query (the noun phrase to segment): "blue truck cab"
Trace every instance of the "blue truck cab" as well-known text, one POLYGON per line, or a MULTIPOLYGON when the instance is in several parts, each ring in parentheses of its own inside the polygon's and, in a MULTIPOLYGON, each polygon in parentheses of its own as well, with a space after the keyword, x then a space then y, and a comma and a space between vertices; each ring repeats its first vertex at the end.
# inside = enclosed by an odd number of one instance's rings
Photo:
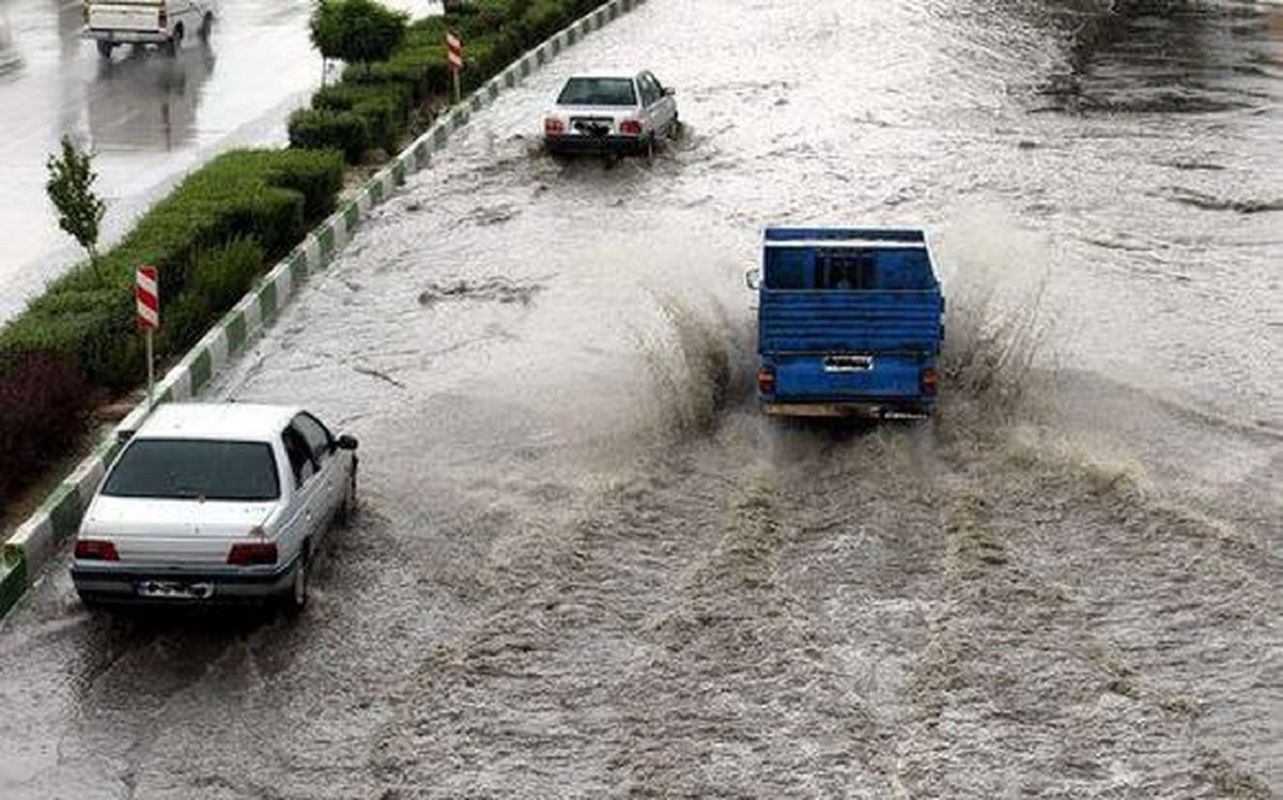
POLYGON ((943 338, 944 299, 923 231, 914 229, 767 228, 761 274, 750 273, 749 285, 759 292, 757 397, 765 413, 788 416, 927 415, 935 409, 938 387, 938 361, 943 338))

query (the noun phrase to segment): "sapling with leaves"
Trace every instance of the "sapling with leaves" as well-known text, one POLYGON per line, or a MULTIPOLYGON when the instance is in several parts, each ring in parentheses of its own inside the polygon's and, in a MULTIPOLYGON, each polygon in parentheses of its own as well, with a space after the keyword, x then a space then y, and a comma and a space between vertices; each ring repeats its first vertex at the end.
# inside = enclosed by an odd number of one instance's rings
POLYGON ((63 136, 61 144, 61 155, 50 155, 46 164, 49 176, 46 186, 47 194, 58 212, 60 228, 75 238, 88 254, 91 263, 96 269, 98 261, 97 245, 101 223, 106 207, 105 202, 94 193, 93 186, 97 176, 92 167, 93 153, 79 149, 69 136, 63 136))

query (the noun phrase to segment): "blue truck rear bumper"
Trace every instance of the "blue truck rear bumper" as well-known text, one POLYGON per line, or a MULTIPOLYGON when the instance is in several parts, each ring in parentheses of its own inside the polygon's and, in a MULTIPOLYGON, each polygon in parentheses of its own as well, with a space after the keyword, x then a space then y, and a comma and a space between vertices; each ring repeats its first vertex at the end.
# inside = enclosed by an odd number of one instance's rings
POLYGON ((846 416, 883 417, 901 415, 921 416, 933 412, 937 399, 934 389, 937 358, 932 352, 867 352, 861 353, 760 353, 760 369, 771 377, 764 385, 759 377, 758 399, 764 413, 785 416, 839 417, 846 416))
POLYGON ((928 416, 935 411, 935 398, 870 398, 831 400, 799 400, 759 399, 761 411, 767 415, 779 416, 823 418, 887 418, 928 416))

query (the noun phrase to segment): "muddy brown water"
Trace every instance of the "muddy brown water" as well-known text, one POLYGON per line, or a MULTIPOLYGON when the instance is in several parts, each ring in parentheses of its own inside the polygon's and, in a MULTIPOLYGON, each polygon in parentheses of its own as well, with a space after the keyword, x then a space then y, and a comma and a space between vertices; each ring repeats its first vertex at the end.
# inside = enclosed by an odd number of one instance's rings
POLYGON ((1281 440, 1278 240, 1280 11, 1266 5, 1178 3, 1105 9, 1088 3, 755 3, 652 0, 481 113, 434 167, 374 215, 350 248, 212 394, 217 397, 305 403, 361 439, 363 513, 354 527, 336 532, 302 620, 112 617, 84 612, 58 566, 0 630, 0 793, 7 797, 1272 797, 1283 788, 1283 634, 1279 633, 1281 440), (766 421, 751 403, 752 295, 742 288, 764 223, 925 222, 951 297, 947 395, 929 424, 821 426, 766 421), (542 105, 569 71, 643 62, 676 88, 687 131, 651 164, 556 163, 537 152, 542 105))

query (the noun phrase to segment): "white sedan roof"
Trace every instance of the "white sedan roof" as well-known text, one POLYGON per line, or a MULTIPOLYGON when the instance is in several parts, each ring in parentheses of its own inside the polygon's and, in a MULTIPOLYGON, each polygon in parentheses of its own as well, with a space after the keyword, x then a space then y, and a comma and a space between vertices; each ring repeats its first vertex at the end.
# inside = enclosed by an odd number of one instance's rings
POLYGON ((134 438, 203 439, 238 441, 272 441, 302 409, 282 406, 232 403, 205 404, 198 403, 166 403, 157 407, 139 429, 134 438))
POLYGON ((632 69, 613 67, 601 68, 577 71, 573 74, 568 76, 567 80, 578 78, 608 78, 631 79, 635 78, 643 69, 632 69))

